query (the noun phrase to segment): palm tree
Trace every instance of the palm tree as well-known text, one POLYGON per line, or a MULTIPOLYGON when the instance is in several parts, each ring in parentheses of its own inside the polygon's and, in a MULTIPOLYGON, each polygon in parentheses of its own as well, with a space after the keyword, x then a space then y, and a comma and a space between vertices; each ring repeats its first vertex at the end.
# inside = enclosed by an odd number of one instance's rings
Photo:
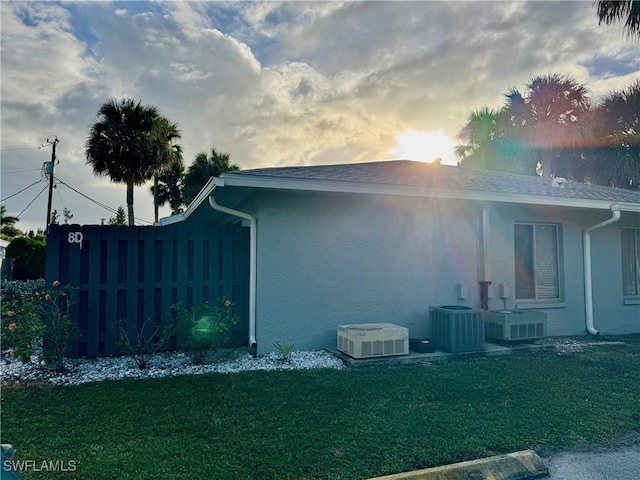
POLYGON ((632 36, 636 35, 640 36, 640 1, 636 0, 617 0, 613 1, 597 1, 597 15, 599 20, 599 24, 604 23, 608 25, 623 21, 625 22, 625 31, 628 35, 632 36))
POLYGON ((19 221, 18 217, 8 215, 6 207, 4 205, 0 205, 0 231, 3 237, 7 237, 5 238, 8 239, 13 238, 21 232, 14 225, 19 221))
POLYGON ((589 104, 588 92, 586 86, 569 77, 556 74, 536 76, 530 80, 523 96, 515 89, 508 94, 508 101, 505 109, 515 121, 510 122, 514 132, 522 142, 527 142, 533 156, 541 166, 543 176, 554 176, 560 174, 569 176, 578 153, 577 148, 587 132, 586 121, 589 104))
MULTIPOLYGON (((182 183, 184 175, 184 164, 182 158, 179 158, 168 167, 162 170, 157 177, 158 181, 157 186, 157 205, 162 206, 168 203, 171 209, 172 216, 182 212, 181 208, 184 204, 182 192, 182 183)), ((150 188, 151 193, 154 193, 155 185, 150 188)))
POLYGON ((458 153, 466 156, 470 163, 484 168, 536 175, 539 165, 543 174, 548 176, 561 175, 577 177, 581 175, 578 171, 583 162, 580 149, 581 141, 586 135, 589 104, 586 87, 571 78, 555 74, 536 76, 530 80, 523 93, 513 88, 505 96, 505 105, 498 111, 484 109, 472 113, 459 136, 468 143, 458 148, 458 153))
POLYGON ((119 102, 112 99, 101 106, 96 119, 90 130, 85 150, 87 160, 96 174, 109 176, 112 182, 127 184, 128 221, 130 226, 134 226, 133 194, 135 185, 141 185, 153 177, 161 165, 170 159, 170 142, 174 137, 162 135, 164 122, 169 123, 154 106, 145 106, 131 99, 124 99, 119 102))
POLYGON ((479 168, 493 169, 497 160, 495 148, 500 135, 499 129, 500 121, 500 112, 490 109, 484 106, 482 109, 473 111, 469 116, 465 125, 459 132, 459 137, 467 144, 456 146, 456 153, 461 160, 465 160, 467 165, 472 165, 479 168))
POLYGON ((180 171, 184 171, 184 166, 182 162, 182 147, 174 142, 181 137, 177 124, 171 123, 164 116, 159 116, 155 122, 151 134, 154 141, 154 147, 155 169, 153 177, 154 181, 152 192, 154 199, 154 212, 155 222, 158 222, 158 207, 166 202, 160 203, 159 198, 159 177, 168 170, 175 164, 179 163, 182 167, 179 167, 180 171))
POLYGON ((191 164, 188 168, 183 181, 183 195, 185 204, 188 206, 211 177, 216 177, 227 171, 238 171, 240 166, 230 163, 230 158, 228 153, 218 153, 213 147, 209 156, 205 152, 198 153, 192 165, 191 164))
POLYGON ((595 111, 595 123, 594 127, 597 145, 593 152, 594 181, 608 185, 633 189, 640 189, 640 78, 626 88, 610 93, 600 102, 595 111))

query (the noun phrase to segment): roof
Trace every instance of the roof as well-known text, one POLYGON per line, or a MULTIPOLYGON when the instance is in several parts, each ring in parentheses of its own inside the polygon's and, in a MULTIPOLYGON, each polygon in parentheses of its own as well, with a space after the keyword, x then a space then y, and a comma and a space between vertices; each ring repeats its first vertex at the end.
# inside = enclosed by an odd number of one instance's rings
POLYGON ((548 178, 461 167, 440 165, 406 160, 387 161, 326 165, 263 168, 222 173, 219 178, 212 178, 180 217, 166 222, 171 223, 188 217, 210 195, 214 188, 229 187, 328 192, 379 194, 527 204, 640 212, 640 191, 566 181, 559 186, 552 186, 552 180, 548 178))
POLYGON ((284 180, 292 187, 316 183, 319 189, 328 183, 346 186, 367 186, 372 189, 390 187, 399 187, 415 192, 421 192, 425 196, 439 196, 438 193, 449 192, 454 199, 456 191, 461 198, 468 198, 462 192, 486 193, 490 195, 548 197, 559 205, 565 205, 570 200, 585 200, 602 201, 607 204, 618 203, 640 204, 640 191, 566 181, 562 183, 561 187, 553 186, 550 178, 451 166, 437 165, 405 160, 389 161, 330 165, 265 168, 224 173, 221 177, 224 181, 218 184, 252 186, 257 183, 274 188, 284 180))

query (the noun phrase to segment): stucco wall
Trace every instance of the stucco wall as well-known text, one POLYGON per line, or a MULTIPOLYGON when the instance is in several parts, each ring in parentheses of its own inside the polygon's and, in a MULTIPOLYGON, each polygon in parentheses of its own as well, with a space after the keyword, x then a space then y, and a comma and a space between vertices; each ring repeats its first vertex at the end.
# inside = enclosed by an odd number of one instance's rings
MULTIPOLYGON (((335 348, 336 325, 353 323, 392 322, 409 328, 411 338, 429 336, 428 306, 458 303, 456 286, 460 283, 467 285, 469 296, 462 304, 479 308, 478 265, 480 205, 466 202, 360 195, 259 192, 244 206, 258 218, 257 313, 258 352, 273 351, 273 342, 295 343, 296 349, 335 348)), ((550 222, 561 224, 562 301, 553 305, 530 305, 548 314, 548 335, 586 335, 585 319, 582 233, 584 229, 609 217, 609 212, 500 204, 490 204, 490 234, 491 278, 495 292, 489 304, 491 310, 522 307, 515 299, 513 222, 550 222), (500 282, 510 286, 511 296, 505 303, 497 296, 500 282)), ((595 232, 592 237, 595 326, 605 334, 640 332, 640 305, 623 305, 620 251, 620 223, 595 232)), ((637 217, 626 217, 626 222, 637 221, 637 217)))
POLYGON ((255 200, 258 218, 258 241, 257 332, 259 351, 273 350, 272 342, 294 342, 299 349, 335 348, 337 325, 370 322, 392 322, 409 328, 411 337, 421 338, 428 334, 428 306, 457 303, 456 284, 467 284, 469 296, 465 304, 475 306, 479 303, 477 281, 477 207, 459 202, 441 202, 397 197, 261 193, 255 200))
MULTIPOLYGON (((491 211, 491 250, 493 270, 492 280, 496 288, 494 298, 490 303, 490 309, 515 308, 524 304, 515 300, 514 248, 513 244, 514 222, 548 222, 561 224, 562 237, 561 248, 562 286, 563 300, 555 305, 548 303, 543 306, 529 305, 548 314, 548 335, 586 335, 583 253, 583 230, 610 217, 610 212, 573 210, 537 206, 495 205, 491 211), (505 303, 497 294, 497 287, 501 282, 510 286, 511 296, 505 303)), ((592 251, 592 274, 594 314, 594 326, 605 334, 640 333, 640 305, 623 305, 620 248, 620 222, 593 232, 591 237, 592 251)))
POLYGON ((622 275, 621 244, 621 235, 620 228, 625 227, 640 227, 640 220, 637 215, 623 214, 619 222, 610 226, 593 232, 591 236, 592 254, 594 321, 595 327, 605 334, 640 333, 640 304, 625 304, 623 300, 622 275))

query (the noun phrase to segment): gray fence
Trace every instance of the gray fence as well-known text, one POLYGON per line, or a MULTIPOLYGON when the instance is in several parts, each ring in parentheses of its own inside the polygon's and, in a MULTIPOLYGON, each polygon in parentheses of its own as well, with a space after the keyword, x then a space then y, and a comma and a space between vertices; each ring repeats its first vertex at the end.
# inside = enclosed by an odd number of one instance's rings
MULTIPOLYGON (((171 318, 172 305, 180 303, 185 309, 207 301, 213 304, 223 295, 233 301, 241 320, 231 333, 230 345, 241 346, 247 344, 248 326, 248 303, 249 237, 248 228, 238 225, 221 227, 189 226, 181 224, 176 226, 144 227, 59 225, 50 226, 47 239, 46 282, 49 287, 56 280, 77 288, 77 296, 70 313, 71 318, 78 326, 81 336, 70 352, 73 357, 91 357, 117 354, 119 324, 132 333, 149 319, 161 325, 171 318)), ((177 340, 174 335, 167 348, 177 348, 177 340)))

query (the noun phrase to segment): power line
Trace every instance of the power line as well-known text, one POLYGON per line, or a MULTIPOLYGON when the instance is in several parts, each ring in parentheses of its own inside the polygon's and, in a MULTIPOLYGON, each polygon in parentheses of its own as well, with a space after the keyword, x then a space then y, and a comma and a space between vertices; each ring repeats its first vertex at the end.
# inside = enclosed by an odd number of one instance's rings
POLYGON ((3 202, 15 196, 40 182, 41 180, 42 182, 42 177, 41 179, 31 184, 19 191, 1 200, 0 201, 1 202, 3 202))
POLYGON ((31 202, 17 215, 17 218, 19 218, 37 199, 47 188, 46 184, 45 186, 31 202))
POLYGON ((1 172, 1 175, 6 175, 20 173, 35 171, 40 171, 41 169, 42 168, 39 168, 35 169, 30 169, 17 171, 5 172, 1 172))
POLYGON ((12 151, 27 150, 36 150, 40 148, 38 147, 23 147, 21 148, 15 148, 1 149, 0 152, 12 151))
MULTIPOLYGON (((113 213, 117 213, 117 210, 112 208, 107 205, 95 200, 74 188, 69 185, 63 181, 56 177, 57 182, 69 188, 73 191, 90 201, 99 206, 113 213)), ((152 222, 135 217, 133 218, 136 220, 148 224, 152 224, 152 222)))

